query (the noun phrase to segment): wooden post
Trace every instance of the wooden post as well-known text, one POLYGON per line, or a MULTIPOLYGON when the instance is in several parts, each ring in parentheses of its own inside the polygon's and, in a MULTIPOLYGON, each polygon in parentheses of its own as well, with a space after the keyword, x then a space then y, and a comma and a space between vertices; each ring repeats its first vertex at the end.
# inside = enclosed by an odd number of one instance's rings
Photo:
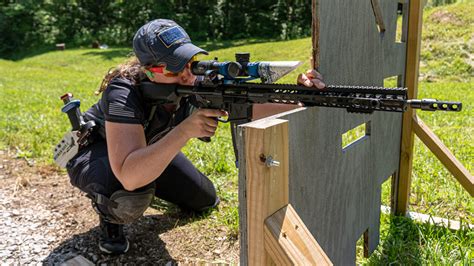
POLYGON ((313 69, 318 69, 320 62, 320 57, 319 36, 320 31, 319 10, 319 0, 312 0, 312 50, 311 61, 311 65, 313 69))
MULTIPOLYGON (((392 207, 397 215, 405 215, 408 208, 411 180, 414 140, 414 135, 412 123, 415 112, 412 108, 403 114, 401 148, 398 179, 396 183, 397 186, 394 204, 392 207)), ((419 63, 421 40, 422 19, 423 7, 422 1, 409 1, 407 48, 406 70, 405 77, 405 85, 408 89, 408 99, 417 98, 418 83, 419 63)))
POLYGON ((289 200, 288 183, 288 121, 279 119, 265 119, 250 123, 245 126, 245 154, 246 160, 247 214, 248 256, 248 265, 263 265, 267 264, 271 261, 265 251, 264 242, 264 222, 266 218, 284 206, 288 204, 289 200), (271 159, 274 163, 279 161, 279 166, 271 166, 271 159))

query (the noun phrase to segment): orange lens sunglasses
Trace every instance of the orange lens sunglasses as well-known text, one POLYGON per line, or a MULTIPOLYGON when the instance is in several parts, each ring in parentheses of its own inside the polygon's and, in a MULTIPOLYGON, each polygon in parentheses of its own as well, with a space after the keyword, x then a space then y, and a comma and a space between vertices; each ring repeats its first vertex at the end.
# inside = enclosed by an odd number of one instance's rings
MULTIPOLYGON (((166 65, 157 65, 159 66, 155 66, 149 67, 146 69, 150 71, 150 72, 163 74, 164 75, 168 77, 175 77, 179 75, 179 71, 178 73, 172 72, 166 69, 166 65)), ((188 63, 191 63, 197 60, 197 56, 196 55, 192 57, 188 63)))
POLYGON ((168 77, 173 77, 178 76, 179 73, 175 73, 167 70, 165 65, 161 65, 163 66, 156 66, 148 67, 147 70, 153 73, 159 73, 164 75, 168 77))

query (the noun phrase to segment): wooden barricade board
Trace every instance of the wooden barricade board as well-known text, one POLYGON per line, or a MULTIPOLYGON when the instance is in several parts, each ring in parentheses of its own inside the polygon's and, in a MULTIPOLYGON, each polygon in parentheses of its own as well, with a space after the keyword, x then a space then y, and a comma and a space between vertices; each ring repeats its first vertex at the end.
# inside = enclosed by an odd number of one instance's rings
MULTIPOLYGON (((379 227, 382 183, 399 170, 402 115, 398 113, 377 112, 372 114, 354 114, 342 109, 313 107, 294 110, 265 119, 284 119, 289 121, 289 201, 327 255, 335 265, 355 264, 356 241, 367 231, 369 255, 377 247, 379 240, 379 227), (362 124, 366 127, 366 135, 348 147, 342 148, 342 134, 362 124)), ((399 80, 403 80, 406 50, 405 43, 395 43, 398 0, 370 0, 358 1, 336 0, 319 0, 317 5, 320 25, 318 40, 320 49, 319 68, 327 84, 338 85, 383 86, 383 80, 388 77, 399 76, 399 80), (380 33, 376 22, 382 19, 385 32, 380 33), (379 7, 379 17, 377 21, 372 3, 379 7)), ((241 265, 247 265, 247 254, 249 247, 247 232, 246 166, 245 149, 245 125, 239 127, 237 139, 239 148, 239 205, 241 240, 241 265)))

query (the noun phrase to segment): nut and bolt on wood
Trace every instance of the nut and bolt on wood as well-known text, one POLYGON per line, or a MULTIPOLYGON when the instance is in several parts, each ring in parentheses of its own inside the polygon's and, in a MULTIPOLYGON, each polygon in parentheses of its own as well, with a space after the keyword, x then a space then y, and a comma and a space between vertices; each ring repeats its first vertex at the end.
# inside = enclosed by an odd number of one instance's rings
POLYGON ((272 156, 266 156, 263 154, 261 154, 260 157, 261 162, 262 162, 268 167, 276 167, 280 166, 280 162, 275 160, 273 160, 272 156))

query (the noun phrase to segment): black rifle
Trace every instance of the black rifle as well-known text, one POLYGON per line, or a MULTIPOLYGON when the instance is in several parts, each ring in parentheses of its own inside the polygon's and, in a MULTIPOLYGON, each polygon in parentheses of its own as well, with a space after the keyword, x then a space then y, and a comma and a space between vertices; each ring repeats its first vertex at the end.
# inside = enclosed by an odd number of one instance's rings
MULTIPOLYGON (((142 82, 141 86, 143 94, 146 100, 154 104, 175 103, 179 97, 190 97, 192 104, 198 108, 218 109, 227 111, 229 115, 227 120, 218 119, 222 122, 230 122, 234 148, 237 157, 235 140, 236 130, 238 125, 248 122, 252 119, 252 108, 254 104, 270 103, 287 104, 294 104, 301 103, 305 106, 310 107, 314 106, 344 108, 349 112, 362 113, 371 113, 375 111, 405 112, 409 107, 429 111, 460 111, 462 107, 461 102, 449 102, 432 99, 408 99, 406 88, 392 88, 357 86, 327 86, 323 89, 311 88, 299 85, 253 83, 247 82, 249 74, 250 62, 225 62, 221 63, 216 60, 209 61, 193 62, 192 69, 194 74, 203 75, 204 79, 196 82, 194 86, 190 86, 175 84, 159 84, 151 82, 142 82), (243 73, 247 78, 239 78, 243 73)), ((250 80, 259 75, 265 82, 269 77, 263 77, 261 72, 250 76, 250 80)), ((201 138, 201 140, 210 141, 210 138, 201 138)), ((261 65, 256 68, 263 69, 261 65)))

